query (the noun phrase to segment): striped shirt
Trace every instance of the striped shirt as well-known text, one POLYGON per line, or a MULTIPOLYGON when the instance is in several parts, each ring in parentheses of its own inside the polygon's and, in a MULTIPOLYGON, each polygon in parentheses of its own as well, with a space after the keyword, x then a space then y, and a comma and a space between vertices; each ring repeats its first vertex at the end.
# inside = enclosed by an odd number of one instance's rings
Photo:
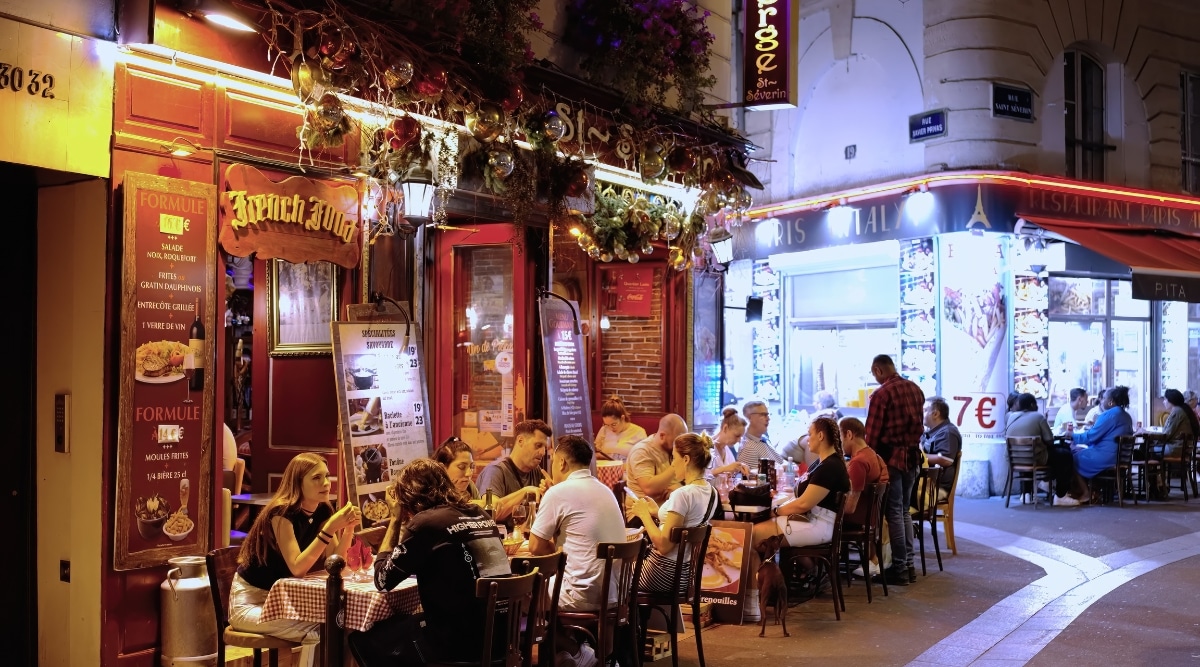
POLYGON ((752 474, 756 474, 759 468, 760 459, 767 458, 777 463, 782 463, 784 459, 770 444, 759 438, 746 433, 743 438, 741 448, 737 460, 751 470, 752 474))
POLYGON ((908 470, 919 465, 919 459, 910 459, 910 454, 914 454, 924 430, 923 413, 924 395, 919 386, 897 374, 890 377, 870 397, 864 440, 892 467, 901 470, 908 470))

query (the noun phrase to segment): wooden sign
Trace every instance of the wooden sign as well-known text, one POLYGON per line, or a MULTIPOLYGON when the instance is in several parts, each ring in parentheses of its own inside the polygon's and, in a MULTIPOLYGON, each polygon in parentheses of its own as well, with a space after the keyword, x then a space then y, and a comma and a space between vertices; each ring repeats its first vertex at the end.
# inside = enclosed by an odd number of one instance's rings
POLYGON ((213 347, 208 339, 215 330, 215 225, 216 189, 213 185, 129 172, 124 179, 124 254, 123 258, 117 485, 115 517, 114 569, 125 570, 159 565, 174 556, 205 554, 209 549, 214 378, 213 347))
POLYGON ((650 317, 652 313, 652 304, 654 269, 645 267, 639 268, 622 268, 616 269, 616 285, 617 299, 616 308, 610 312, 615 315, 645 317, 650 317))
POLYGON ((744 69, 744 102, 750 110, 769 110, 795 107, 798 103, 798 69, 799 3, 770 0, 749 0, 745 5, 745 38, 743 55, 744 69))
POLYGON ((221 201, 220 245, 231 254, 242 258, 256 252, 259 259, 281 258, 293 263, 328 261, 349 269, 358 265, 362 255, 362 242, 358 193, 355 187, 295 176, 277 183, 254 167, 233 163, 226 170, 221 201))

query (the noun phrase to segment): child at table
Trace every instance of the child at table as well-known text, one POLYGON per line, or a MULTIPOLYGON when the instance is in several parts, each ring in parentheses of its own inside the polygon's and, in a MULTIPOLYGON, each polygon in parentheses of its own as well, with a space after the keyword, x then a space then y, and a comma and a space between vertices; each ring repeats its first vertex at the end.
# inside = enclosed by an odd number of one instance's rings
POLYGON ((258 516, 239 551, 239 566, 230 590, 229 623, 234 630, 267 635, 303 643, 300 665, 310 665, 319 639, 318 624, 284 619, 262 622, 261 618, 268 593, 276 581, 282 578, 303 576, 324 562, 326 557, 335 553, 344 556, 352 538, 352 529, 360 523, 360 511, 350 502, 335 512, 329 500, 331 483, 327 466, 321 455, 303 452, 290 461, 284 471, 282 481, 273 498, 258 516))

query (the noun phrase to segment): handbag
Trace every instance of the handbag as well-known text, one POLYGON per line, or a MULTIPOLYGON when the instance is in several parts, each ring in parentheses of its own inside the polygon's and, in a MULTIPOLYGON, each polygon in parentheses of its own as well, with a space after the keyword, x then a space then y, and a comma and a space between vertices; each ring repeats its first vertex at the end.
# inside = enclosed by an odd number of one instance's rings
POLYGON ((729 501, 732 506, 746 506, 767 507, 771 506, 773 495, 769 485, 747 485, 744 481, 739 483, 729 491, 729 501))

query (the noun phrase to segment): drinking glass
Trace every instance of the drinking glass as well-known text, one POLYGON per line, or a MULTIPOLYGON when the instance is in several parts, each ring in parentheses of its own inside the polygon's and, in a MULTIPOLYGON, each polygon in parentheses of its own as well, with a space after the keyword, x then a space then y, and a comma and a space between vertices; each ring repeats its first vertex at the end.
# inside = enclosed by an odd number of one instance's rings
POLYGON ((525 502, 521 502, 515 506, 512 511, 514 526, 514 531, 520 531, 525 532, 525 528, 524 525, 528 515, 527 510, 527 506, 525 502))
POLYGON ((357 537, 352 537, 351 543, 346 552, 345 561, 346 559, 346 566, 350 573, 347 579, 351 581, 357 581, 359 572, 362 566, 361 554, 359 550, 357 537))
POLYGON ((190 397, 190 385, 195 373, 195 362, 194 353, 189 353, 184 356, 183 367, 183 372, 185 379, 185 386, 187 390, 185 399, 182 403, 189 404, 194 403, 190 397))

